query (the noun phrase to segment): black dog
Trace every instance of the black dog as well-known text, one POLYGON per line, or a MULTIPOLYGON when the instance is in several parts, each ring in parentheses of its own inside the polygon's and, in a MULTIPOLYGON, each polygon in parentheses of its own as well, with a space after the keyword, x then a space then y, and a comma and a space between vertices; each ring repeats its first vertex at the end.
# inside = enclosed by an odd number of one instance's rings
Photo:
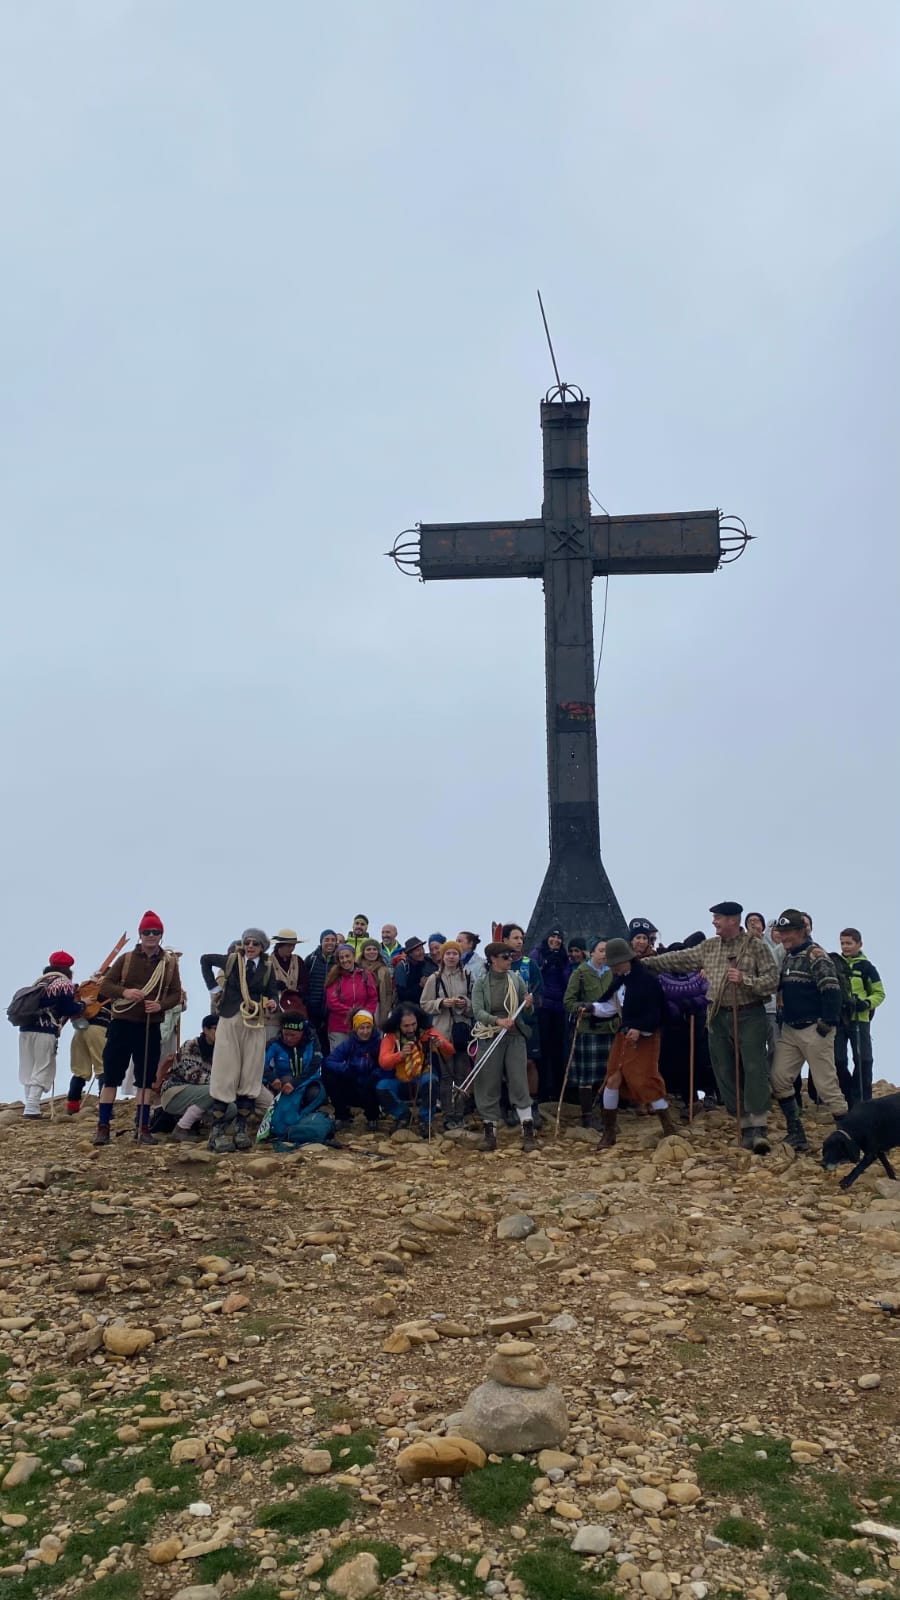
POLYGON ((900 1145, 900 1092, 877 1099, 857 1103, 839 1120, 836 1130, 828 1136, 823 1145, 822 1164, 827 1171, 835 1170, 838 1165, 847 1161, 858 1162, 852 1171, 840 1181, 840 1187, 847 1190, 876 1159, 881 1163, 889 1179, 893 1180, 897 1177, 887 1158, 887 1152, 900 1145))

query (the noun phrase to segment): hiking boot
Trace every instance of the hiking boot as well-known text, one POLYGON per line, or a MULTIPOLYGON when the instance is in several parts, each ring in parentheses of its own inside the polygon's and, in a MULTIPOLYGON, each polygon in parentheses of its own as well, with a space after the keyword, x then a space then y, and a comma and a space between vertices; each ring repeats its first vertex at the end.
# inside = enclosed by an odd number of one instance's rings
POLYGON ((658 1110, 656 1114, 659 1120, 664 1138, 675 1134, 679 1132, 679 1127, 674 1118, 670 1106, 663 1109, 658 1110))
POLYGON ((590 1129, 594 1126, 592 1113, 586 1113, 582 1112, 580 1122, 581 1127, 590 1129))
POLYGON ((80 1100, 66 1100, 66 1115, 71 1116, 75 1115, 80 1112, 82 1105, 80 1100))
POLYGON ((151 1133, 148 1125, 142 1125, 140 1128, 135 1130, 135 1142, 143 1146, 155 1146, 159 1143, 155 1136, 151 1133))
POLYGON ((184 1129, 177 1125, 172 1132, 172 1139, 176 1142, 185 1142, 194 1140, 198 1131, 196 1126, 190 1129, 184 1129))
POLYGON ((481 1141, 476 1147, 477 1150, 483 1152, 494 1152, 497 1148, 497 1141, 495 1124, 486 1121, 483 1125, 483 1135, 481 1141))
POLYGON ((207 1144, 207 1148, 215 1153, 232 1153, 235 1149, 235 1140, 225 1126, 224 1118, 218 1118, 214 1120, 207 1144))
POLYGON ((105 1146, 110 1143, 111 1131, 109 1124, 98 1124, 92 1142, 92 1146, 105 1146))
POLYGON ((808 1152, 809 1147, 803 1123, 797 1108, 795 1097, 792 1095, 779 1101, 786 1123, 786 1143, 798 1153, 808 1152))
POLYGON ((532 1122, 535 1130, 540 1130, 544 1124, 544 1118, 537 1102, 532 1102, 532 1122))
POLYGON ((767 1131, 764 1126, 756 1127, 752 1130, 752 1141, 751 1148, 753 1153, 760 1156, 770 1153, 771 1148, 771 1144, 768 1138, 767 1131))
POLYGON ((604 1108, 602 1112, 603 1134, 598 1147, 599 1150, 610 1149, 616 1145, 617 1139, 617 1110, 604 1108))
POLYGON ((253 1147, 254 1141, 248 1130, 246 1116, 239 1114, 234 1117, 233 1128, 233 1148, 240 1151, 246 1151, 253 1147))
POLYGON ((537 1143, 535 1133, 535 1128, 533 1120, 529 1119, 521 1123, 522 1131, 522 1149, 523 1153, 527 1153, 534 1152, 537 1148, 537 1143))
POLYGON ((519 1119, 516 1110, 511 1106, 507 1108, 503 1114, 505 1126, 511 1129, 516 1129, 519 1125, 519 1119))

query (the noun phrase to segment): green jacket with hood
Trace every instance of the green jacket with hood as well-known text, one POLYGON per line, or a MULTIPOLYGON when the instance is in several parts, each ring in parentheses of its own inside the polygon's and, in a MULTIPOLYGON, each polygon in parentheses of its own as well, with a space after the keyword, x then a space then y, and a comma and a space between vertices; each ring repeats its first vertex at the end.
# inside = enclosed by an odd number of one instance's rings
POLYGON ((870 1022, 875 1009, 886 999, 884 985, 876 968, 861 949, 857 956, 845 957, 851 976, 851 989, 858 1002, 857 1020, 861 1022, 870 1022))

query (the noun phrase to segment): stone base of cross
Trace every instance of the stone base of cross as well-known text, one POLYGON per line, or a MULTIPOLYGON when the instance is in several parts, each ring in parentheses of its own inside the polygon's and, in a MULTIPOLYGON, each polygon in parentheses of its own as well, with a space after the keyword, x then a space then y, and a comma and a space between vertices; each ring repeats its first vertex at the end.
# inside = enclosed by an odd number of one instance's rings
POLYGON ((594 681, 595 669, 591 589, 595 575, 711 572, 742 554, 750 535, 739 518, 724 519, 718 510, 616 517, 591 515, 588 473, 588 426, 590 402, 577 387, 563 384, 550 391, 541 404, 544 494, 541 518, 513 522, 423 524, 399 536, 390 555, 400 569, 426 582, 447 579, 541 577, 545 596, 545 641, 550 861, 528 928, 528 943, 539 941, 554 923, 563 927, 567 935, 622 935, 626 924, 601 859, 594 681))

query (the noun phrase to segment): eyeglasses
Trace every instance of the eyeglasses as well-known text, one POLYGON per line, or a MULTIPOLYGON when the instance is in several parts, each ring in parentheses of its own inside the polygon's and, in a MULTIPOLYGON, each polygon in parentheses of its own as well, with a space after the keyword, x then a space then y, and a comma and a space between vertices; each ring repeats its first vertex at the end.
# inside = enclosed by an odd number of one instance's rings
POLYGON ((244 941, 246 946, 251 946, 257 948, 261 948, 261 941, 254 939, 248 939, 244 941))
POLYGON ((161 930, 155 929, 144 929, 141 937, 161 938, 162 934, 161 930))
POLYGON ((496 959, 511 961, 512 957, 512 952, 505 952, 499 954, 496 959))

